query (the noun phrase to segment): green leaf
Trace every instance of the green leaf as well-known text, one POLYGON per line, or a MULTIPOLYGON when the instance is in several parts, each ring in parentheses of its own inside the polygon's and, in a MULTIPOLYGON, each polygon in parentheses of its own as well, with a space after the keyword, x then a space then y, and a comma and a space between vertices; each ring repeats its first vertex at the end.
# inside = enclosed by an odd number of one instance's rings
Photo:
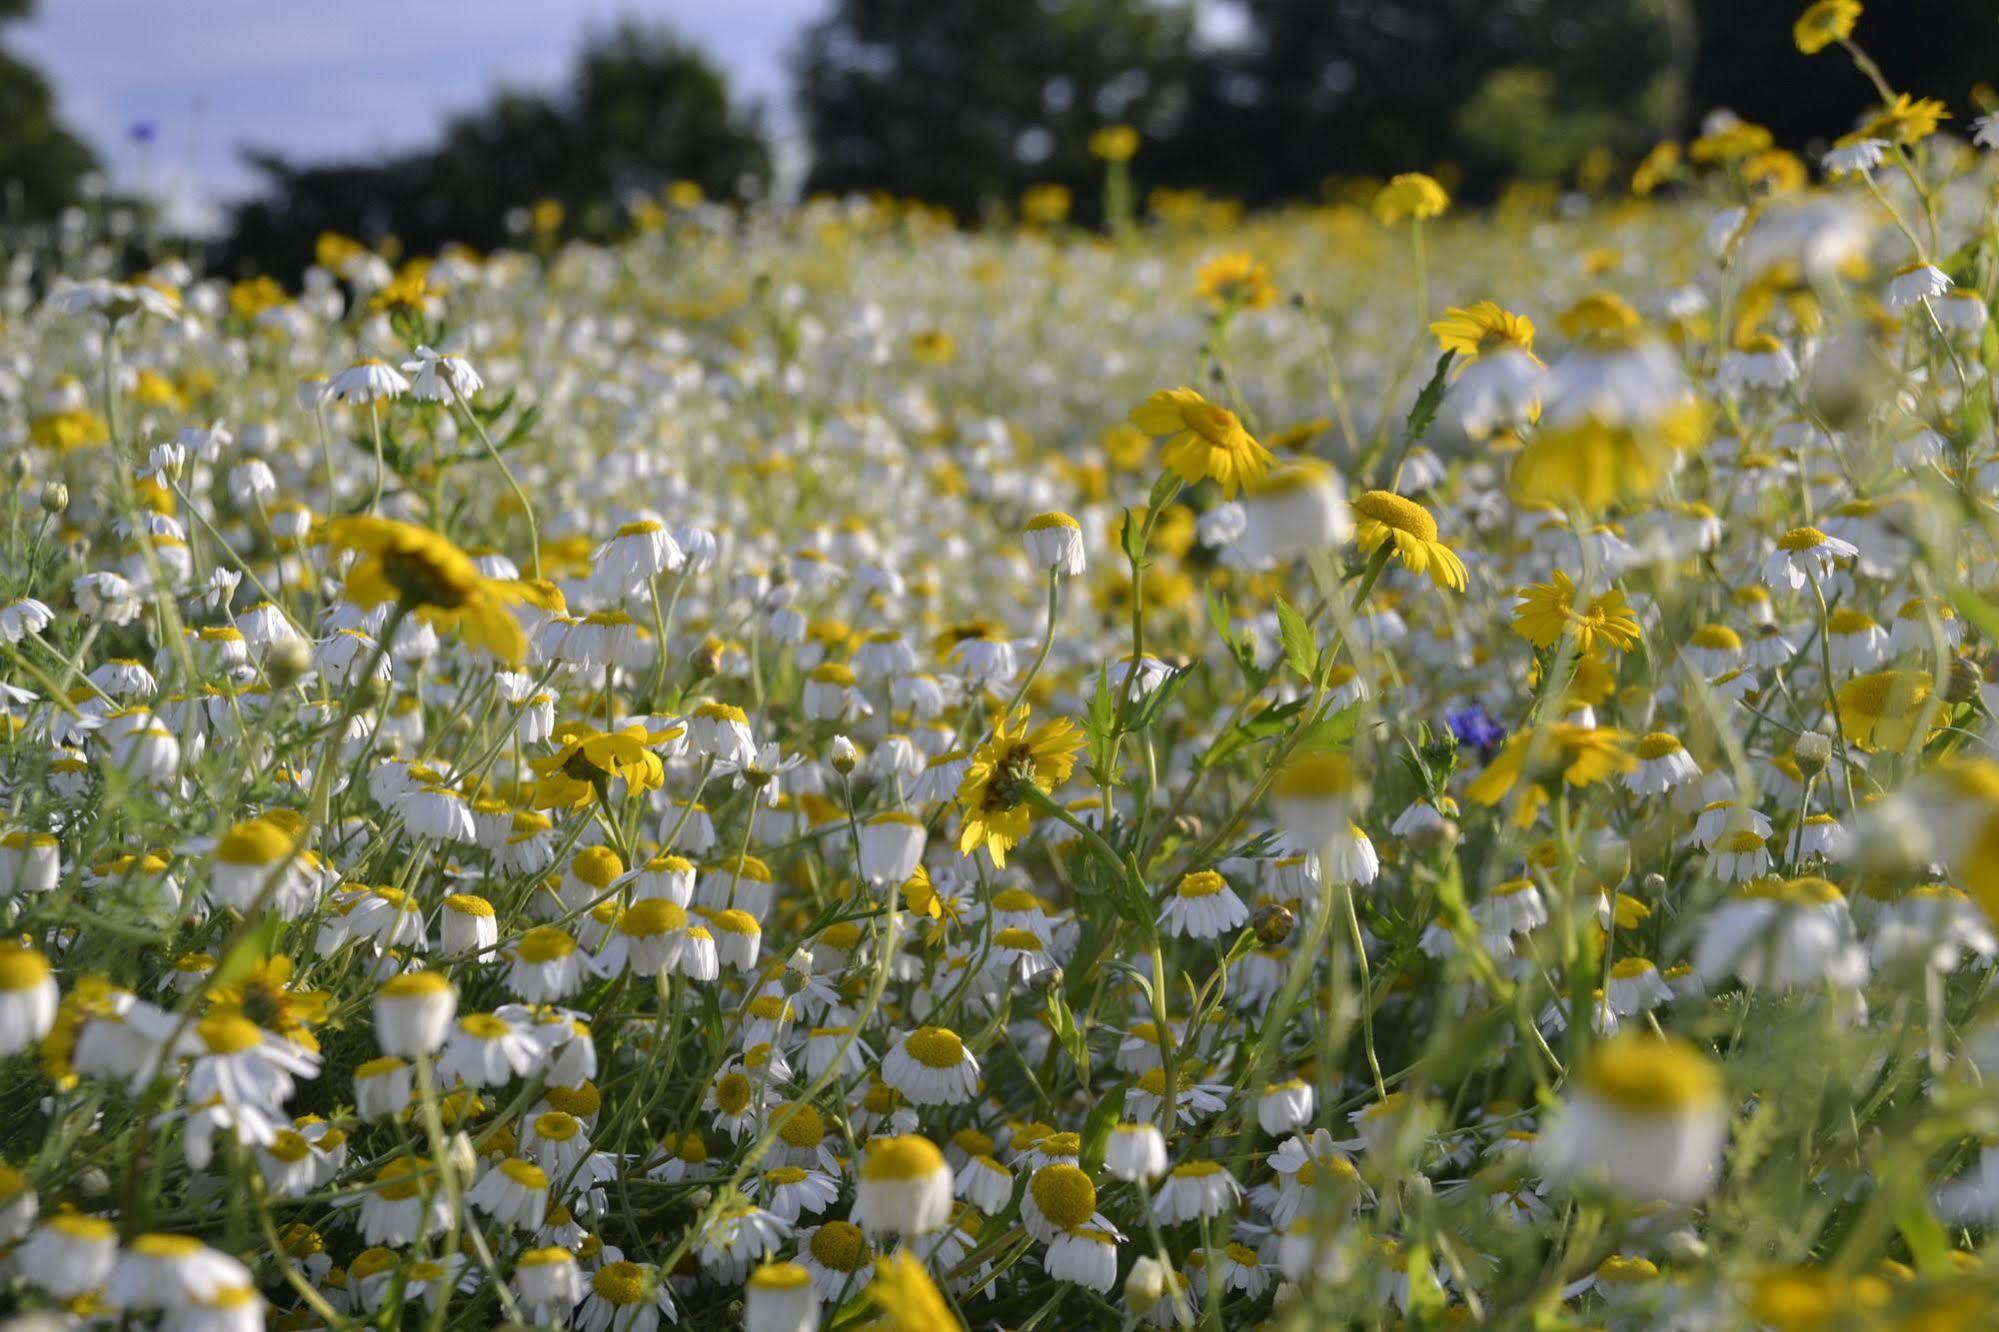
POLYGON ((1148 509, 1156 511, 1169 503, 1179 494, 1184 484, 1180 477, 1173 473, 1163 473, 1155 482, 1148 496, 1148 509))
POLYGON ((1111 785, 1115 774, 1110 771, 1117 732, 1118 700, 1109 688, 1107 668, 1100 668, 1096 684, 1085 710, 1085 731, 1090 771, 1100 784, 1111 785))
POLYGON ((1101 1167, 1109 1138, 1114 1126, 1118 1122, 1124 1098, 1122 1088, 1115 1088, 1099 1097, 1086 1119, 1082 1134, 1081 1164, 1093 1173, 1101 1167))
POLYGON ((1281 641, 1284 660, 1304 679, 1311 680, 1317 671, 1320 655, 1319 649, 1310 627, 1303 616, 1287 599, 1280 597, 1277 606, 1281 641))
POLYGON ((1324 748, 1347 744, 1353 739, 1357 726, 1360 706, 1356 703, 1317 721, 1306 727, 1299 740, 1300 748, 1324 748))
POLYGON ((1444 396, 1448 371, 1455 358, 1455 352, 1446 351, 1439 357, 1432 375, 1412 406, 1407 418, 1407 437, 1410 442, 1420 440, 1434 421, 1444 396))
POLYGON ((1975 591, 1963 585, 1954 585, 1948 589, 1948 594, 1955 609, 1968 620, 1989 640, 1999 641, 1999 608, 1994 607, 1975 591))
POLYGON ((1134 511, 1128 508, 1123 511, 1124 517, 1120 532, 1120 546, 1129 561, 1137 567, 1143 564, 1147 537, 1142 524, 1138 520, 1134 511))
POLYGON ((1062 995, 1059 986, 1047 991, 1046 1000, 1051 1029, 1075 1068, 1083 1086, 1088 1086, 1090 1075, 1090 1062, 1086 1039, 1076 1022, 1062 995))
POLYGON ((284 921, 275 913, 266 913, 256 926, 245 933, 229 951, 212 973, 208 982, 210 989, 233 985, 247 977, 261 961, 275 953, 284 921))
POLYGON ((1921 1186, 1911 1187, 1905 1184, 1898 1187, 1899 1196, 1895 1212, 1896 1227, 1907 1244, 1918 1272, 1932 1277, 1946 1274, 1952 1270, 1950 1242, 1944 1228, 1931 1211, 1921 1186))
POLYGON ((1251 745, 1281 733, 1292 719, 1307 705, 1309 699, 1301 697, 1269 708, 1225 732, 1197 761, 1201 769, 1210 769, 1223 763, 1251 745))

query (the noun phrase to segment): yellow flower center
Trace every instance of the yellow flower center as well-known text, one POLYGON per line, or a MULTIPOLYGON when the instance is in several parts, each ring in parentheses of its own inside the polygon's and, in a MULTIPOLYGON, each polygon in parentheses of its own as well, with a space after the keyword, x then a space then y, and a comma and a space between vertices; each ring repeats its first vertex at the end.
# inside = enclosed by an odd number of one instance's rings
POLYGON ((644 1297, 645 1271, 637 1264, 623 1260, 603 1265, 592 1277, 592 1290, 596 1296, 608 1303, 623 1306, 637 1305, 644 1297))
POLYGON ((1076 1165, 1054 1164, 1037 1169, 1031 1180, 1030 1189, 1036 1204, 1045 1218, 1057 1227, 1067 1229, 1087 1223, 1095 1212, 1096 1190, 1088 1175, 1076 1165))
POLYGON ((1367 492, 1353 501, 1352 506, 1356 512, 1395 531, 1402 532, 1425 542, 1434 542, 1439 534, 1435 519, 1423 506, 1391 492, 1376 490, 1367 492))
POLYGON ((938 1069, 955 1068, 963 1062, 965 1051, 960 1037, 949 1029, 938 1027, 923 1027, 912 1033, 905 1041, 905 1049, 912 1058, 929 1068, 938 1069))
POLYGON ((861 1170, 862 1179, 906 1181, 926 1178, 946 1169, 942 1155, 933 1143, 920 1135, 905 1135, 876 1140, 868 1145, 861 1170))

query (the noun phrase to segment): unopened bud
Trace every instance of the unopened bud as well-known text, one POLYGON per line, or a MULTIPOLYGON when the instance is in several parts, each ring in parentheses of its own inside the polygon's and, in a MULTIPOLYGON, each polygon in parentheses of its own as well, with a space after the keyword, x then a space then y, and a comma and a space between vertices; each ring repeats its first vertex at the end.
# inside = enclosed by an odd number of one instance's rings
POLYGON ((711 638, 706 640, 693 656, 692 664, 697 678, 706 678, 717 674, 721 668, 723 645, 717 640, 711 638))
POLYGON ((1063 969, 1058 965, 1051 964, 1035 972, 1027 981, 1027 990, 1037 995, 1045 995, 1060 988, 1066 978, 1063 969))
POLYGON ((836 735, 831 742, 830 753, 830 761, 836 772, 843 776, 851 774, 860 761, 860 754, 853 741, 844 735, 836 735))
POLYGON ((272 686, 277 689, 286 689, 302 680, 311 668, 311 654, 309 645, 303 639, 285 638, 273 643, 264 657, 264 670, 272 686))
POLYGON ((52 481, 45 485, 40 492, 39 503, 43 512, 51 516, 59 515, 66 511, 70 498, 68 487, 62 481, 52 481))
POLYGON ((1267 903, 1257 908, 1250 918, 1250 924, 1260 943, 1267 948, 1281 944, 1290 936, 1296 926, 1296 918, 1291 909, 1279 903, 1267 903))
POLYGON ((1139 1310, 1149 1310, 1158 1303, 1166 1290, 1164 1270, 1156 1258, 1144 1254, 1136 1260, 1125 1282, 1124 1291, 1127 1307, 1139 1310))
POLYGON ((1794 746, 1792 757, 1802 775, 1808 778, 1816 777, 1826 769, 1832 756, 1833 747, 1831 738, 1822 732, 1814 730, 1801 733, 1794 746))
POLYGON ((1982 674, 1974 663, 1960 658, 1952 660, 1943 689, 1945 699, 1954 704, 1970 702, 1977 697, 1982 680, 1982 674))
POLYGON ((478 1161, 477 1152, 470 1138, 464 1131, 460 1130, 452 1134, 447 1144, 446 1161, 449 1167, 462 1179, 469 1181, 476 1176, 478 1161))

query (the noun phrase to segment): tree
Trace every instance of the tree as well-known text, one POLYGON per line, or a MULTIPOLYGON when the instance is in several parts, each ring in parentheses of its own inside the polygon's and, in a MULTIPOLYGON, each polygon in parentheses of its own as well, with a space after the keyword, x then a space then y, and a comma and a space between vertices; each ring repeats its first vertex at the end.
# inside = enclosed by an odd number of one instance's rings
POLYGON ((567 90, 554 97, 503 89, 482 109, 449 121, 435 146, 370 163, 294 164, 276 153, 251 152, 248 159, 268 178, 265 193, 238 208, 221 259, 231 269, 291 273, 310 262, 318 234, 329 229, 373 241, 393 233, 410 252, 432 252, 452 240, 483 248, 508 240, 508 212, 547 198, 562 204, 574 232, 603 236, 618 229, 626 201, 656 194, 672 180, 692 180, 713 197, 751 196, 768 187, 770 161, 757 118, 732 104, 726 79, 701 54, 663 29, 627 23, 583 45, 567 90))
POLYGON ((1634 153, 1676 126, 1683 107, 1693 36, 1687 0, 1243 0, 1248 37, 1200 66, 1189 128, 1169 168, 1186 179, 1260 203, 1309 194, 1331 173, 1382 175, 1455 163, 1467 191, 1477 197, 1512 175, 1563 175, 1598 145, 1634 153))
POLYGON ((1016 196, 1026 184, 1045 181, 1083 187, 1102 175, 1086 149, 1090 132, 1110 123, 1131 123, 1153 142, 1177 134, 1185 109, 1191 15, 1183 5, 1148 0, 839 0, 829 16, 808 30, 792 62, 814 158, 808 188, 836 192, 873 188, 948 206, 963 219, 1016 196))
MULTIPOLYGON (((57 121, 52 87, 34 67, 0 49, 0 213, 34 219, 48 219, 81 197, 84 180, 99 169, 97 158, 89 147, 57 121)), ((25 17, 32 7, 28 0, 0 0, 0 24, 25 17)))

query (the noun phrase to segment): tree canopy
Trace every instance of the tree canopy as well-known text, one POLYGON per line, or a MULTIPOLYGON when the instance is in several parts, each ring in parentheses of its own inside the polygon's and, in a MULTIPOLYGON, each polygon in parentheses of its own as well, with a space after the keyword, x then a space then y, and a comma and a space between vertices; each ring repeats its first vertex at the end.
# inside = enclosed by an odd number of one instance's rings
MULTIPOLYGON (((88 146, 62 125, 56 114, 53 90, 36 69, 0 47, 0 217, 47 219, 81 197, 86 178, 98 171, 98 159, 88 146)), ((30 0, 0 0, 0 25, 27 17, 32 7, 30 0)))
POLYGON ((672 181, 691 181, 711 196, 738 197, 767 189, 771 164, 758 117, 732 103, 726 78, 701 54, 664 28, 626 23, 585 42, 567 87, 553 96, 502 89, 482 108, 449 120, 434 146, 372 162, 297 164, 274 152, 256 151, 250 158, 267 177, 266 191, 237 209, 224 258, 233 268, 288 272, 310 262, 316 237, 327 229, 374 241, 393 234, 411 251, 433 251, 450 240, 485 248, 509 239, 509 214, 546 199, 562 206, 574 233, 607 234, 620 226, 629 201, 656 195, 672 181))

